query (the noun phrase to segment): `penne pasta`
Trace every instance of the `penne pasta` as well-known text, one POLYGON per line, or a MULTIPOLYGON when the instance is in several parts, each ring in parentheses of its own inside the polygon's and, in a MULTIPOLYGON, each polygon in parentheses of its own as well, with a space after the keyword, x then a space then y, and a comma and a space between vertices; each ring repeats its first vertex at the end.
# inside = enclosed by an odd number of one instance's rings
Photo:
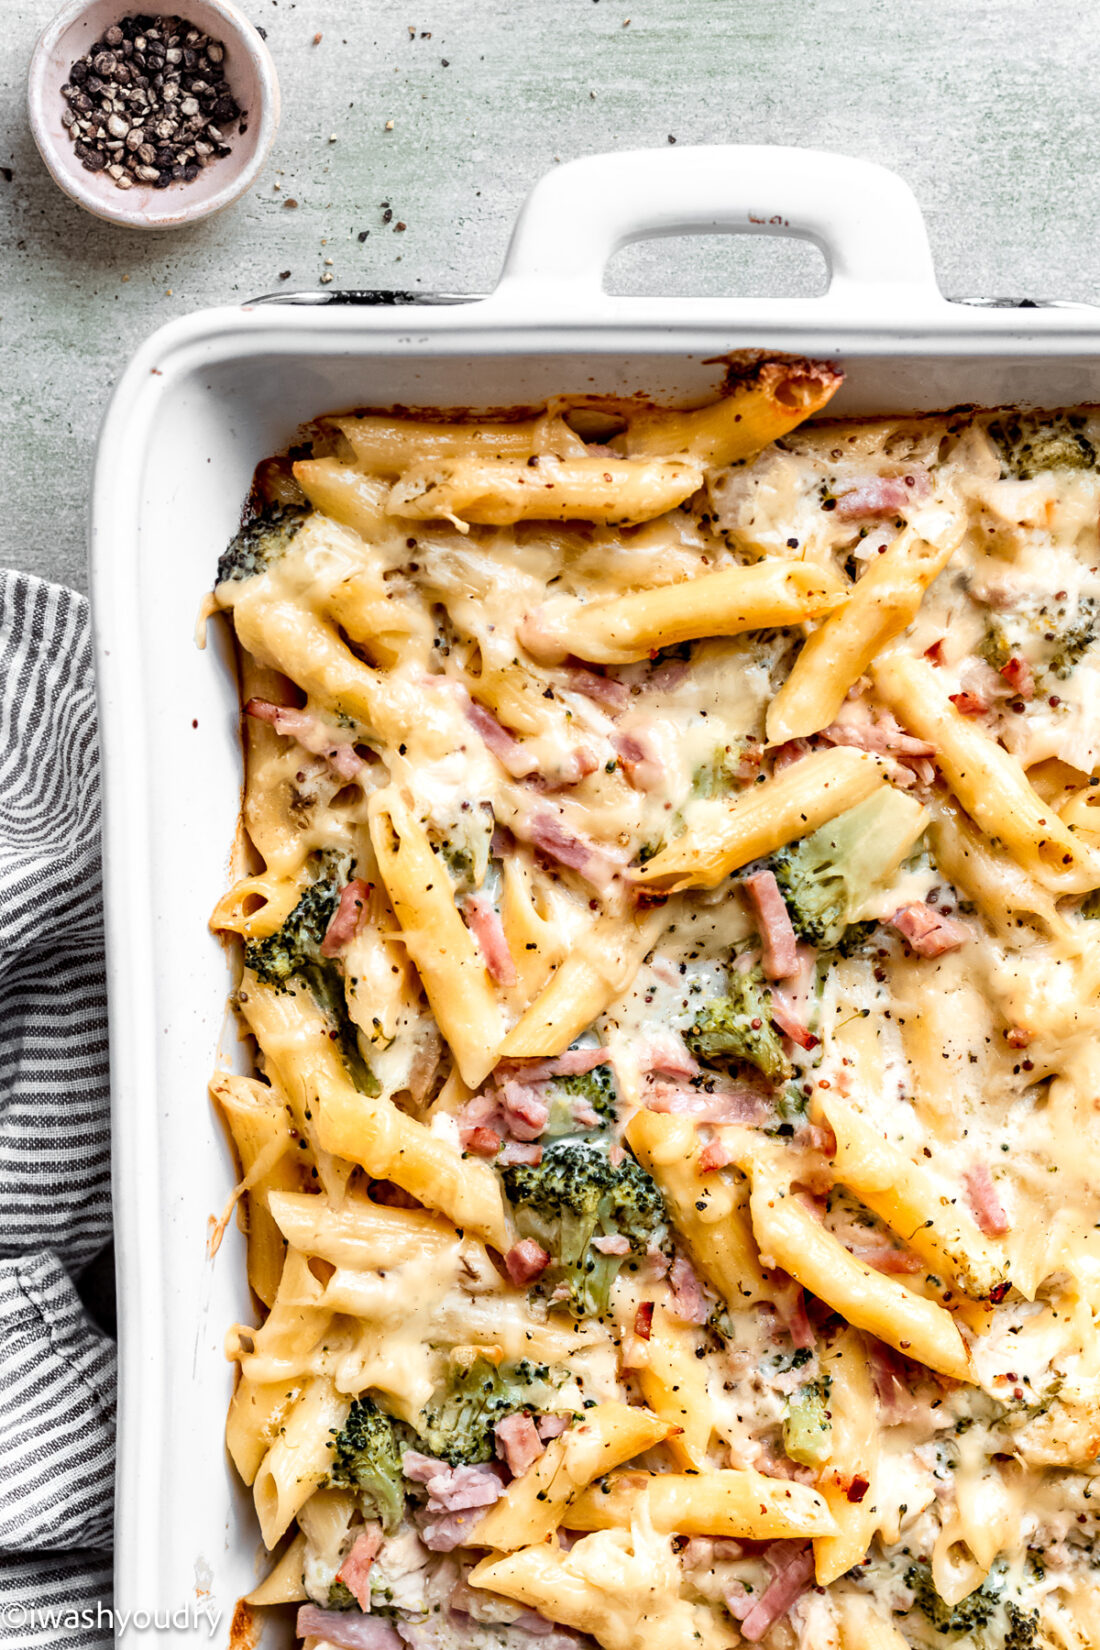
POLYGON ((684 1240, 700 1273, 711 1282, 731 1310, 746 1308, 770 1293, 762 1272, 748 1216, 749 1195, 747 1183, 733 1170, 704 1173, 698 1162, 699 1145, 689 1118, 640 1110, 628 1122, 625 1133, 633 1152, 660 1186, 673 1221, 684 1240))
POLYGON ((674 1461, 684 1469, 701 1472, 706 1470, 711 1437, 715 1427, 715 1415, 708 1390, 706 1376, 694 1337, 664 1310, 653 1310, 648 1340, 644 1344, 644 1362, 637 1371, 638 1383, 647 1406, 673 1429, 664 1441, 664 1446, 674 1461))
POLYGON ((544 1540, 558 1528, 577 1494, 596 1478, 669 1436, 670 1425, 641 1408, 615 1402, 591 1408, 577 1425, 550 1442, 534 1464, 512 1484, 477 1527, 473 1538, 477 1545, 508 1551, 544 1540))
POLYGON ((585 1537, 569 1554, 545 1545, 483 1560, 471 1574, 469 1582, 525 1604, 565 1626, 589 1632, 605 1650, 631 1650, 635 1647, 670 1650, 731 1650, 737 1639, 715 1610, 671 1594, 666 1548, 636 1532, 585 1537))
POLYGON ((750 1206, 754 1232, 765 1264, 781 1267, 807 1289, 841 1313, 850 1324, 866 1330, 939 1373, 961 1381, 973 1381, 973 1368, 968 1348, 952 1315, 936 1303, 911 1293, 892 1277, 878 1272, 848 1252, 789 1191, 774 1172, 758 1164, 753 1167, 750 1206))
POLYGON ((242 1376, 238 1381, 228 1413, 226 1427, 226 1443, 228 1451, 244 1483, 251 1486, 285 1415, 301 1393, 301 1383, 287 1380, 262 1384, 242 1376))
POLYGON ((1074 836, 1055 811, 1035 793, 1018 761, 1000 745, 972 718, 963 715, 951 702, 930 664, 894 653, 875 664, 876 687, 904 725, 937 747, 937 762, 960 802, 986 835, 1001 842, 1038 881, 1053 892, 1083 892, 1100 885, 1100 861, 1083 840, 1074 836))
POLYGON ((1015 944, 1036 926, 1074 955, 1081 946, 1068 919, 1058 910, 1055 895, 998 846, 982 835, 955 802, 944 795, 933 795, 927 804, 931 815, 929 835, 937 861, 953 884, 975 903, 1002 940, 1015 944))
POLYGON ((385 508, 390 516, 414 520, 448 519, 463 531, 471 524, 508 525, 527 520, 563 521, 572 519, 626 526, 648 521, 678 506, 700 488, 704 473, 699 465, 683 459, 558 458, 546 456, 520 463, 476 457, 421 463, 409 467, 390 491, 385 508))
POLYGON ((619 1473, 587 1489, 569 1505, 564 1522, 573 1530, 591 1530, 631 1526, 639 1514, 639 1502, 644 1499, 652 1528, 663 1533, 761 1540, 806 1538, 831 1539, 835 1524, 826 1502, 816 1490, 787 1479, 774 1479, 748 1469, 696 1473, 619 1473))
POLYGON ((320 1113, 317 1133, 325 1149, 337 1157, 359 1164, 371 1177, 391 1181, 430 1208, 437 1209, 461 1228, 472 1232, 502 1251, 509 1249, 509 1232, 499 1183, 486 1164, 465 1160, 452 1143, 386 1101, 369 1098, 343 1082, 327 1086, 319 1096, 320 1113))
POLYGON ((809 563, 766 560, 750 566, 729 568, 682 582, 639 591, 607 601, 551 607, 528 618, 521 634, 529 650, 539 658, 560 660, 569 654, 601 664, 624 664, 647 658, 655 650, 701 637, 730 636, 753 630, 790 626, 833 612, 845 599, 844 586, 832 571, 809 563))
POLYGON ((611 923, 594 928, 582 946, 566 956, 500 1045, 499 1056, 514 1059, 561 1055, 614 1001, 627 991, 661 920, 652 916, 631 924, 611 923))
POLYGON ((304 1534, 298 1533, 279 1560, 263 1581, 246 1596, 245 1603, 257 1606, 267 1606, 298 1602, 308 1598, 303 1582, 303 1571, 306 1560, 306 1539, 304 1534))
POLYGON ((475 457, 524 460, 537 449, 539 419, 468 423, 404 419, 371 414, 333 418, 326 421, 346 440, 358 467, 371 474, 396 476, 416 462, 475 457))
POLYGON ((307 1383, 287 1413, 257 1473, 252 1490, 261 1533, 267 1549, 273 1548, 307 1499, 328 1474, 332 1463, 332 1440, 346 1420, 351 1400, 337 1393, 328 1378, 317 1377, 307 1383))
POLYGON ((501 1012, 485 965, 470 933, 459 916, 445 868, 432 851, 428 837, 397 789, 390 788, 373 796, 370 809, 372 844, 409 956, 415 964, 439 1026, 450 1046, 464 1080, 475 1088, 491 1070, 504 1034, 501 1012))
POLYGON ((369 541, 392 531, 392 524, 386 516, 384 505, 387 489, 384 483, 364 475, 360 471, 333 458, 299 460, 294 466, 294 476, 308 500, 317 510, 351 528, 365 540, 369 541))
POLYGON ((879 1448, 875 1393, 862 1340, 857 1331, 845 1330, 829 1347, 821 1361, 827 1391, 831 1431, 829 1459, 818 1480, 818 1488, 835 1521, 836 1531, 814 1535, 815 1574, 819 1585, 828 1586, 864 1560, 879 1523, 878 1498, 879 1448))
POLYGON ((834 1173, 935 1271, 946 1272, 963 1291, 978 1298, 987 1298, 1007 1280, 1007 1262, 1003 1247, 983 1235, 966 1209, 947 1199, 928 1170, 916 1164, 869 1125, 849 1103, 831 1095, 820 1101, 820 1110, 837 1140, 831 1161, 834 1173))
POLYGON ((842 748, 815 752, 792 764, 770 779, 750 786, 727 802, 700 802, 686 832, 629 875, 639 886, 674 893, 690 887, 714 888, 731 872, 812 831, 870 795, 885 779, 883 765, 866 752, 842 748))
POLYGON ((658 409, 631 414, 622 444, 628 455, 652 456, 684 453, 709 466, 721 466, 742 462, 768 444, 780 438, 825 406, 842 383, 842 374, 820 363, 795 360, 763 363, 733 385, 721 399, 687 412, 670 412, 658 409))
POLYGON ((840 1633, 841 1650, 908 1650, 908 1642, 876 1602, 864 1594, 847 1588, 834 1590, 832 1595, 840 1633))
POLYGON ((833 610, 808 637, 780 691, 769 705, 766 726, 768 739, 774 744, 815 734, 835 721, 848 691, 865 672, 883 649, 914 621, 927 588, 942 571, 957 548, 965 526, 965 517, 945 512, 935 543, 907 527, 886 551, 871 562, 841 609, 833 610))
POLYGON ((297 1192, 301 1185, 301 1170, 292 1146, 292 1133, 285 1100, 269 1086, 245 1077, 225 1074, 211 1082, 211 1093, 229 1124, 247 1188, 248 1279, 251 1287, 265 1305, 272 1306, 282 1271, 285 1247, 277 1224, 270 1211, 270 1197, 281 1192, 297 1192))

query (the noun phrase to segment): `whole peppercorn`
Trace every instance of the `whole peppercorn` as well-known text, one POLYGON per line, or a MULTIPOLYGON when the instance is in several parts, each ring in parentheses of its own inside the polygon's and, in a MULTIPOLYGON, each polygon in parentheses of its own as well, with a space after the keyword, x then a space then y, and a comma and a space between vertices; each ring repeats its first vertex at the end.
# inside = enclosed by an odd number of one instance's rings
POLYGON ((88 172, 105 172, 119 189, 128 190, 138 183, 158 189, 195 180, 202 169, 230 153, 227 139, 235 123, 242 134, 247 128, 247 116, 235 99, 225 73, 226 47, 183 17, 126 15, 108 28, 72 66, 60 93, 68 105, 61 119, 74 142, 74 153, 88 172))

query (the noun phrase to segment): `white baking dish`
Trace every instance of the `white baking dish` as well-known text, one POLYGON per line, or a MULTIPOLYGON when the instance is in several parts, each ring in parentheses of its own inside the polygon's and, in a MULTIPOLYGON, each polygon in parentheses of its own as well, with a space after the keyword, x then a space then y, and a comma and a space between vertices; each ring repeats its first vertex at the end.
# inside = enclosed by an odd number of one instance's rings
MULTIPOLYGON (((236 688, 220 636, 205 654, 194 647, 194 618, 260 458, 287 446, 301 422, 323 411, 362 405, 493 407, 536 402, 555 392, 646 392, 663 401, 705 399, 721 381, 723 353, 744 349, 789 351, 840 361, 848 376, 830 414, 943 408, 962 403, 1060 405, 1100 400, 1100 313, 1084 308, 977 308, 946 302, 937 290, 920 211, 905 184, 883 169, 848 158, 792 149, 680 148, 597 157, 559 168, 540 182, 523 210, 497 291, 474 303, 256 306, 203 312, 164 328, 145 344, 124 374, 103 427, 96 466, 90 549, 107 803, 105 838, 121 1357, 116 1588, 119 1609, 179 1610, 199 1600, 222 1618, 213 1642, 228 1643, 234 1603, 256 1580, 258 1539, 249 1504, 225 1461, 221 1430, 232 1377, 221 1351, 225 1326, 250 1313, 238 1236, 232 1228, 215 1263, 206 1258, 207 1223, 233 1182, 230 1157, 205 1095, 222 1028, 227 964, 205 921, 224 885, 240 790, 236 688), (605 296, 601 279, 610 254, 631 238, 702 231, 804 235, 823 248, 832 273, 827 295, 809 301, 635 300, 605 296)), ((162 1644, 211 1642, 203 1622, 158 1633, 162 1644)))

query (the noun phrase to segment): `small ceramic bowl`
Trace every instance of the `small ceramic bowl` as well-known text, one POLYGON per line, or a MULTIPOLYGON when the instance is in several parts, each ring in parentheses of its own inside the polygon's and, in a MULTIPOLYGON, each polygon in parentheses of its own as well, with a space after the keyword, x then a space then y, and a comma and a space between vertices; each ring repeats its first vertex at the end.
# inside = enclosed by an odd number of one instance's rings
POLYGON ((162 6, 142 0, 70 0, 41 34, 31 61, 28 82, 28 111, 33 138, 54 180, 76 202, 100 218, 136 229, 163 229, 184 225, 214 214, 242 196, 255 181, 271 149, 280 117, 280 92, 274 63, 261 35, 231 0, 172 0, 162 6), (191 183, 177 182, 162 190, 136 182, 130 190, 119 190, 107 172, 92 173, 83 167, 61 118, 68 105, 60 93, 72 66, 111 25, 130 15, 163 15, 179 15, 225 46, 225 75, 237 103, 247 112, 247 131, 226 133, 231 152, 203 169, 191 183))

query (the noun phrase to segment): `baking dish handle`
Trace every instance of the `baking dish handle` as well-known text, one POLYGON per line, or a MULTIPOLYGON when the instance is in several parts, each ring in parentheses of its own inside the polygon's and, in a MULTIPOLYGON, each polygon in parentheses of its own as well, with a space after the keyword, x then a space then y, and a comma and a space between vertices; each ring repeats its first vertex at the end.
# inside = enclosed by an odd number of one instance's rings
POLYGON ((537 183, 520 212, 494 299, 503 308, 522 301, 527 311, 534 293, 555 307, 617 307, 632 300, 609 299, 603 290, 604 271, 610 258, 629 242, 672 235, 719 233, 791 236, 810 240, 823 251, 829 270, 829 290, 815 302, 831 308, 891 308, 906 300, 922 310, 942 308, 922 214, 912 191, 896 174, 877 164, 839 154, 781 146, 699 146, 631 151, 587 157, 555 168, 537 183))

